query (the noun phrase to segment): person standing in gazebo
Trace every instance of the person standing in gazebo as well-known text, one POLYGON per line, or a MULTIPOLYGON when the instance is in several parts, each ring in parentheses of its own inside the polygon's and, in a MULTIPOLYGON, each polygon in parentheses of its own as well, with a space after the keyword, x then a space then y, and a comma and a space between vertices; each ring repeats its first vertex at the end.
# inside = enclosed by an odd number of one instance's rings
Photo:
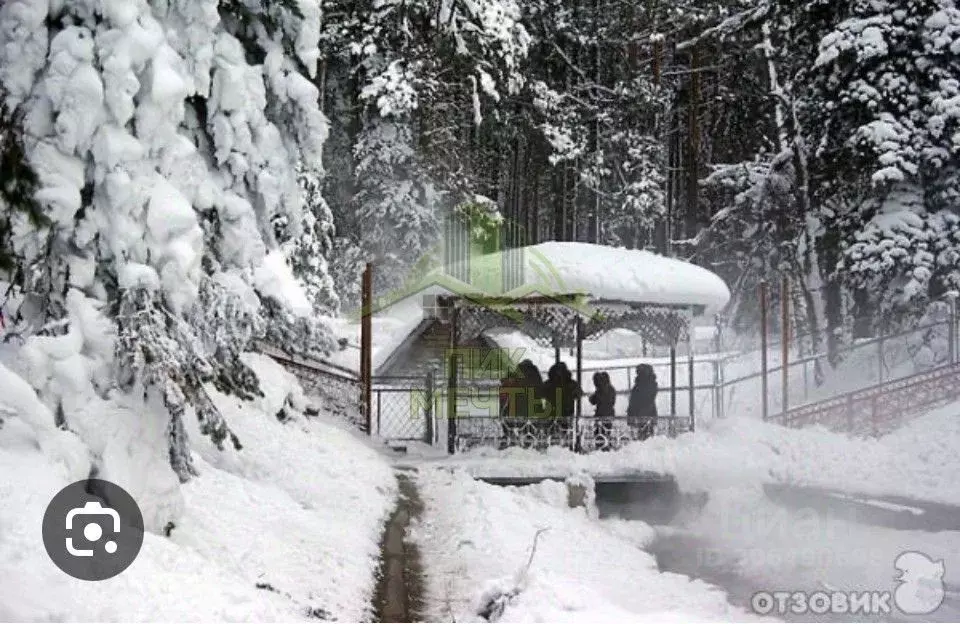
POLYGON ((616 391, 611 382, 609 374, 604 371, 593 374, 594 393, 589 396, 589 402, 595 406, 594 443, 596 449, 608 450, 612 447, 613 420, 615 413, 616 391))
POLYGON ((636 369, 636 376, 628 404, 628 424, 635 432, 638 440, 646 440, 654 434, 658 416, 656 404, 656 397, 659 390, 655 373, 652 367, 648 364, 639 364, 636 369))
POLYGON ((557 362, 549 369, 547 381, 544 385, 544 397, 548 404, 547 415, 549 419, 548 436, 554 434, 563 439, 570 439, 577 400, 583 395, 581 388, 573 378, 572 374, 566 364, 562 362, 557 362))
POLYGON ((503 433, 503 446, 510 446, 518 443, 521 436, 521 431, 531 418, 537 416, 542 410, 540 404, 543 381, 539 369, 531 360, 527 359, 519 363, 516 369, 501 381, 500 394, 500 410, 503 433))

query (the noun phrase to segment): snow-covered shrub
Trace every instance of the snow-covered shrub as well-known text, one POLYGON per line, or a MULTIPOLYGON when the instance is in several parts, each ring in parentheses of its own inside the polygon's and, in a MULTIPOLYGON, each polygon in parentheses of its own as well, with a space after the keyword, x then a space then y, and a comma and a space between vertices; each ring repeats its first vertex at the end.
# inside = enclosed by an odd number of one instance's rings
MULTIPOLYGON (((240 445, 205 392, 205 383, 247 398, 258 396, 258 382, 239 357, 253 339, 268 336, 286 347, 296 345, 306 351, 326 348, 330 334, 321 322, 294 312, 304 279, 262 280, 288 262, 270 224, 285 219, 290 239, 297 239, 308 214, 296 174, 298 161, 318 170, 327 126, 312 79, 317 69, 320 10, 318 0, 201 0, 166 3, 80 0, 66 4, 13 0, 0 4, 0 91, 5 109, 22 115, 22 140, 3 145, 22 146, 22 158, 3 158, 5 191, 23 194, 32 189, 39 219, 23 209, 13 213, 0 206, 0 247, 17 265, 11 280, 22 293, 27 342, 17 363, 48 405, 62 404, 67 426, 82 397, 106 399, 117 386, 127 393, 142 389, 150 403, 158 399, 168 411, 169 461, 182 481, 193 473, 183 420, 192 411, 201 421, 201 431, 221 447, 228 439, 240 445)), ((325 283, 326 264, 308 265, 313 282, 325 283)))
POLYGON ((122 295, 117 315, 118 333, 116 359, 118 369, 124 377, 120 379, 121 389, 132 390, 141 386, 145 392, 153 390, 159 393, 170 415, 168 431, 171 466, 183 482, 195 473, 191 459, 183 421, 188 408, 192 407, 201 423, 201 431, 212 438, 219 448, 229 436, 236 449, 240 447, 238 439, 231 432, 206 392, 203 384, 213 380, 213 368, 203 353, 201 344, 186 323, 172 314, 159 299, 157 293, 141 287, 127 290, 122 295))
POLYGON ((951 309, 949 303, 942 301, 938 301, 930 304, 918 323, 922 330, 908 335, 907 348, 912 358, 916 372, 922 372, 931 368, 948 363, 950 352, 949 340, 950 336, 951 309))
POLYGON ((44 225, 45 219, 41 207, 35 198, 37 183, 37 177, 27 163, 22 132, 22 111, 14 112, 6 103, 0 88, 0 278, 16 270, 17 264, 11 239, 16 221, 26 219, 37 225, 44 225))
POLYGON ((308 170, 301 162, 298 166, 298 181, 304 193, 305 202, 299 235, 294 235, 287 217, 276 218, 274 222, 274 231, 290 263, 293 274, 303 285, 307 297, 315 314, 332 315, 339 311, 340 303, 334 280, 329 271, 329 259, 333 252, 334 226, 332 213, 321 193, 319 172, 308 170))

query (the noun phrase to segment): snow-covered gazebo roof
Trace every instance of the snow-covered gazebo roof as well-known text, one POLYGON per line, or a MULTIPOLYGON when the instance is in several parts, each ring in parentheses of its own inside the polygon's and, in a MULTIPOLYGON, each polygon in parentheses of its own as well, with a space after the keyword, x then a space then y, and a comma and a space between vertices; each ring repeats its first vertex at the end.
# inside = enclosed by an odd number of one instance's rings
POLYGON ((442 300, 441 308, 460 309, 458 333, 469 339, 509 319, 522 331, 542 343, 556 346, 571 345, 577 340, 601 335, 616 328, 628 328, 643 334, 652 342, 673 346, 690 337, 691 317, 702 311, 718 311, 730 300, 729 290, 723 280, 710 271, 689 263, 648 252, 576 242, 549 242, 542 244, 473 257, 447 267, 446 274, 465 285, 456 295, 442 300))
POLYGON ((496 276, 512 260, 523 265, 518 282, 513 284, 507 295, 522 298, 526 292, 547 295, 579 295, 598 301, 677 306, 701 307, 710 312, 720 311, 730 299, 730 291, 722 279, 711 271, 688 262, 663 256, 646 251, 612 247, 580 242, 545 242, 537 245, 471 258, 469 262, 470 273, 484 277, 496 276))

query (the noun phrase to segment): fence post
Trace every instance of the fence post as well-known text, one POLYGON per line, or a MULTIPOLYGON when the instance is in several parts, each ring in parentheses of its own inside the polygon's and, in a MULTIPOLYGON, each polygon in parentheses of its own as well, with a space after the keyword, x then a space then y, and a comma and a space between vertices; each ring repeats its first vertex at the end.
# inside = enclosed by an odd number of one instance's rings
POLYGON ((677 409, 676 402, 676 375, 677 371, 676 367, 677 363, 677 357, 676 345, 674 344, 670 349, 670 374, 671 396, 671 416, 675 418, 677 409))
POLYGON ((690 430, 691 432, 695 431, 695 360, 692 351, 689 357, 689 401, 690 423, 690 430))
POLYGON ((448 454, 453 455, 456 450, 457 428, 457 375, 459 363, 457 353, 451 352, 449 359, 449 369, 447 403, 447 446, 448 454))
MULTIPOLYGON (((575 323, 576 355, 576 378, 577 388, 582 388, 582 369, 583 323, 581 315, 577 315, 575 323)), ((573 452, 581 452, 580 435, 580 424, 582 413, 582 396, 578 396, 575 408, 575 418, 573 430, 573 439, 571 442, 573 452)))
POLYGON ((884 379, 884 335, 881 333, 877 342, 878 346, 878 383, 883 383, 884 379))
POLYGON ((854 433, 855 428, 854 411, 853 407, 854 401, 854 393, 848 394, 846 402, 845 401, 847 416, 847 433, 854 433))
POLYGON ((435 411, 434 406, 435 397, 434 390, 434 373, 432 369, 427 371, 425 383, 426 402, 425 415, 425 426, 424 441, 426 444, 433 445, 435 440, 435 434, 434 415, 435 411))
POLYGON ((361 404, 364 411, 366 431, 369 435, 373 435, 372 402, 372 316, 373 312, 372 281, 373 264, 368 262, 362 276, 361 341, 360 363, 361 381, 361 404))
POLYGON ((721 353, 723 344, 722 339, 722 331, 723 325, 722 318, 719 314, 715 316, 715 351, 718 356, 721 353))
POLYGON ((451 314, 450 341, 450 350, 448 380, 447 411, 447 446, 448 454, 455 454, 456 448, 458 419, 457 410, 457 392, 459 359, 457 355, 457 351, 459 344, 459 318, 460 308, 454 305, 451 314))
POLYGON ((950 298, 950 318, 948 334, 949 338, 949 355, 951 364, 956 364, 958 361, 958 348, 957 344, 958 324, 960 321, 958 317, 957 300, 956 295, 950 298))
POLYGON ((762 418, 765 422, 769 417, 768 397, 768 345, 767 328, 768 324, 767 320, 768 310, 768 285, 765 279, 759 284, 760 296, 761 336, 761 365, 762 377, 761 381, 762 403, 762 418))
POLYGON ((724 407, 723 402, 724 400, 722 368, 723 365, 721 360, 715 360, 713 364, 714 370, 714 397, 716 418, 724 418, 724 407))
POLYGON ((785 417, 789 409, 789 362, 790 340, 790 302, 789 298, 790 286, 789 276, 783 276, 781 284, 781 364, 782 368, 781 372, 782 378, 782 412, 785 417))

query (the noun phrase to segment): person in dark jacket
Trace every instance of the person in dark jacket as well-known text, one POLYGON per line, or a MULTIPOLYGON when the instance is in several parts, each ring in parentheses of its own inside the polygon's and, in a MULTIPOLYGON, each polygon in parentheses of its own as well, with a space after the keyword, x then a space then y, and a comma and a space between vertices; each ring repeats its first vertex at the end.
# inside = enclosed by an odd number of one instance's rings
POLYGON ((613 430, 613 418, 615 414, 616 391, 612 385, 608 372, 601 371, 593 374, 594 392, 589 397, 589 402, 596 407, 595 412, 595 423, 594 427, 595 449, 609 450, 611 446, 613 430))
POLYGON ((657 419, 656 397, 659 390, 655 373, 649 364, 640 364, 636 370, 636 376, 630 396, 627 415, 629 425, 634 429, 639 440, 645 440, 652 436, 655 430, 657 419))
POLYGON ((565 363, 559 361, 551 369, 552 379, 547 382, 546 399, 551 402, 550 415, 552 420, 549 427, 550 434, 557 437, 559 442, 575 444, 573 435, 574 423, 577 402, 584 394, 565 363))
POLYGON ((575 381, 571 372, 565 363, 560 362, 562 396, 561 405, 561 416, 564 420, 568 421, 572 420, 575 414, 577 401, 584 394, 579 384, 575 381))
POLYGON ((519 436, 519 429, 533 416, 543 410, 539 405, 543 382, 540 371, 532 361, 524 360, 518 364, 517 368, 501 381, 500 388, 500 413, 502 420, 504 446, 509 446, 515 444, 519 436))
POLYGON ((530 359, 520 362, 518 369, 521 375, 523 392, 522 396, 517 399, 523 403, 520 409, 520 415, 524 418, 531 418, 543 411, 540 405, 541 400, 543 381, 541 373, 538 368, 530 359))
POLYGON ((548 371, 546 380, 543 385, 542 390, 543 397, 546 403, 544 416, 550 420, 554 420, 558 418, 560 413, 560 406, 562 398, 562 377, 560 363, 555 363, 548 371))
POLYGON ((576 410, 576 402, 584 394, 575 380, 566 364, 562 362, 557 362, 549 369, 547 381, 544 385, 544 398, 549 402, 549 418, 563 421, 572 420, 576 410))

